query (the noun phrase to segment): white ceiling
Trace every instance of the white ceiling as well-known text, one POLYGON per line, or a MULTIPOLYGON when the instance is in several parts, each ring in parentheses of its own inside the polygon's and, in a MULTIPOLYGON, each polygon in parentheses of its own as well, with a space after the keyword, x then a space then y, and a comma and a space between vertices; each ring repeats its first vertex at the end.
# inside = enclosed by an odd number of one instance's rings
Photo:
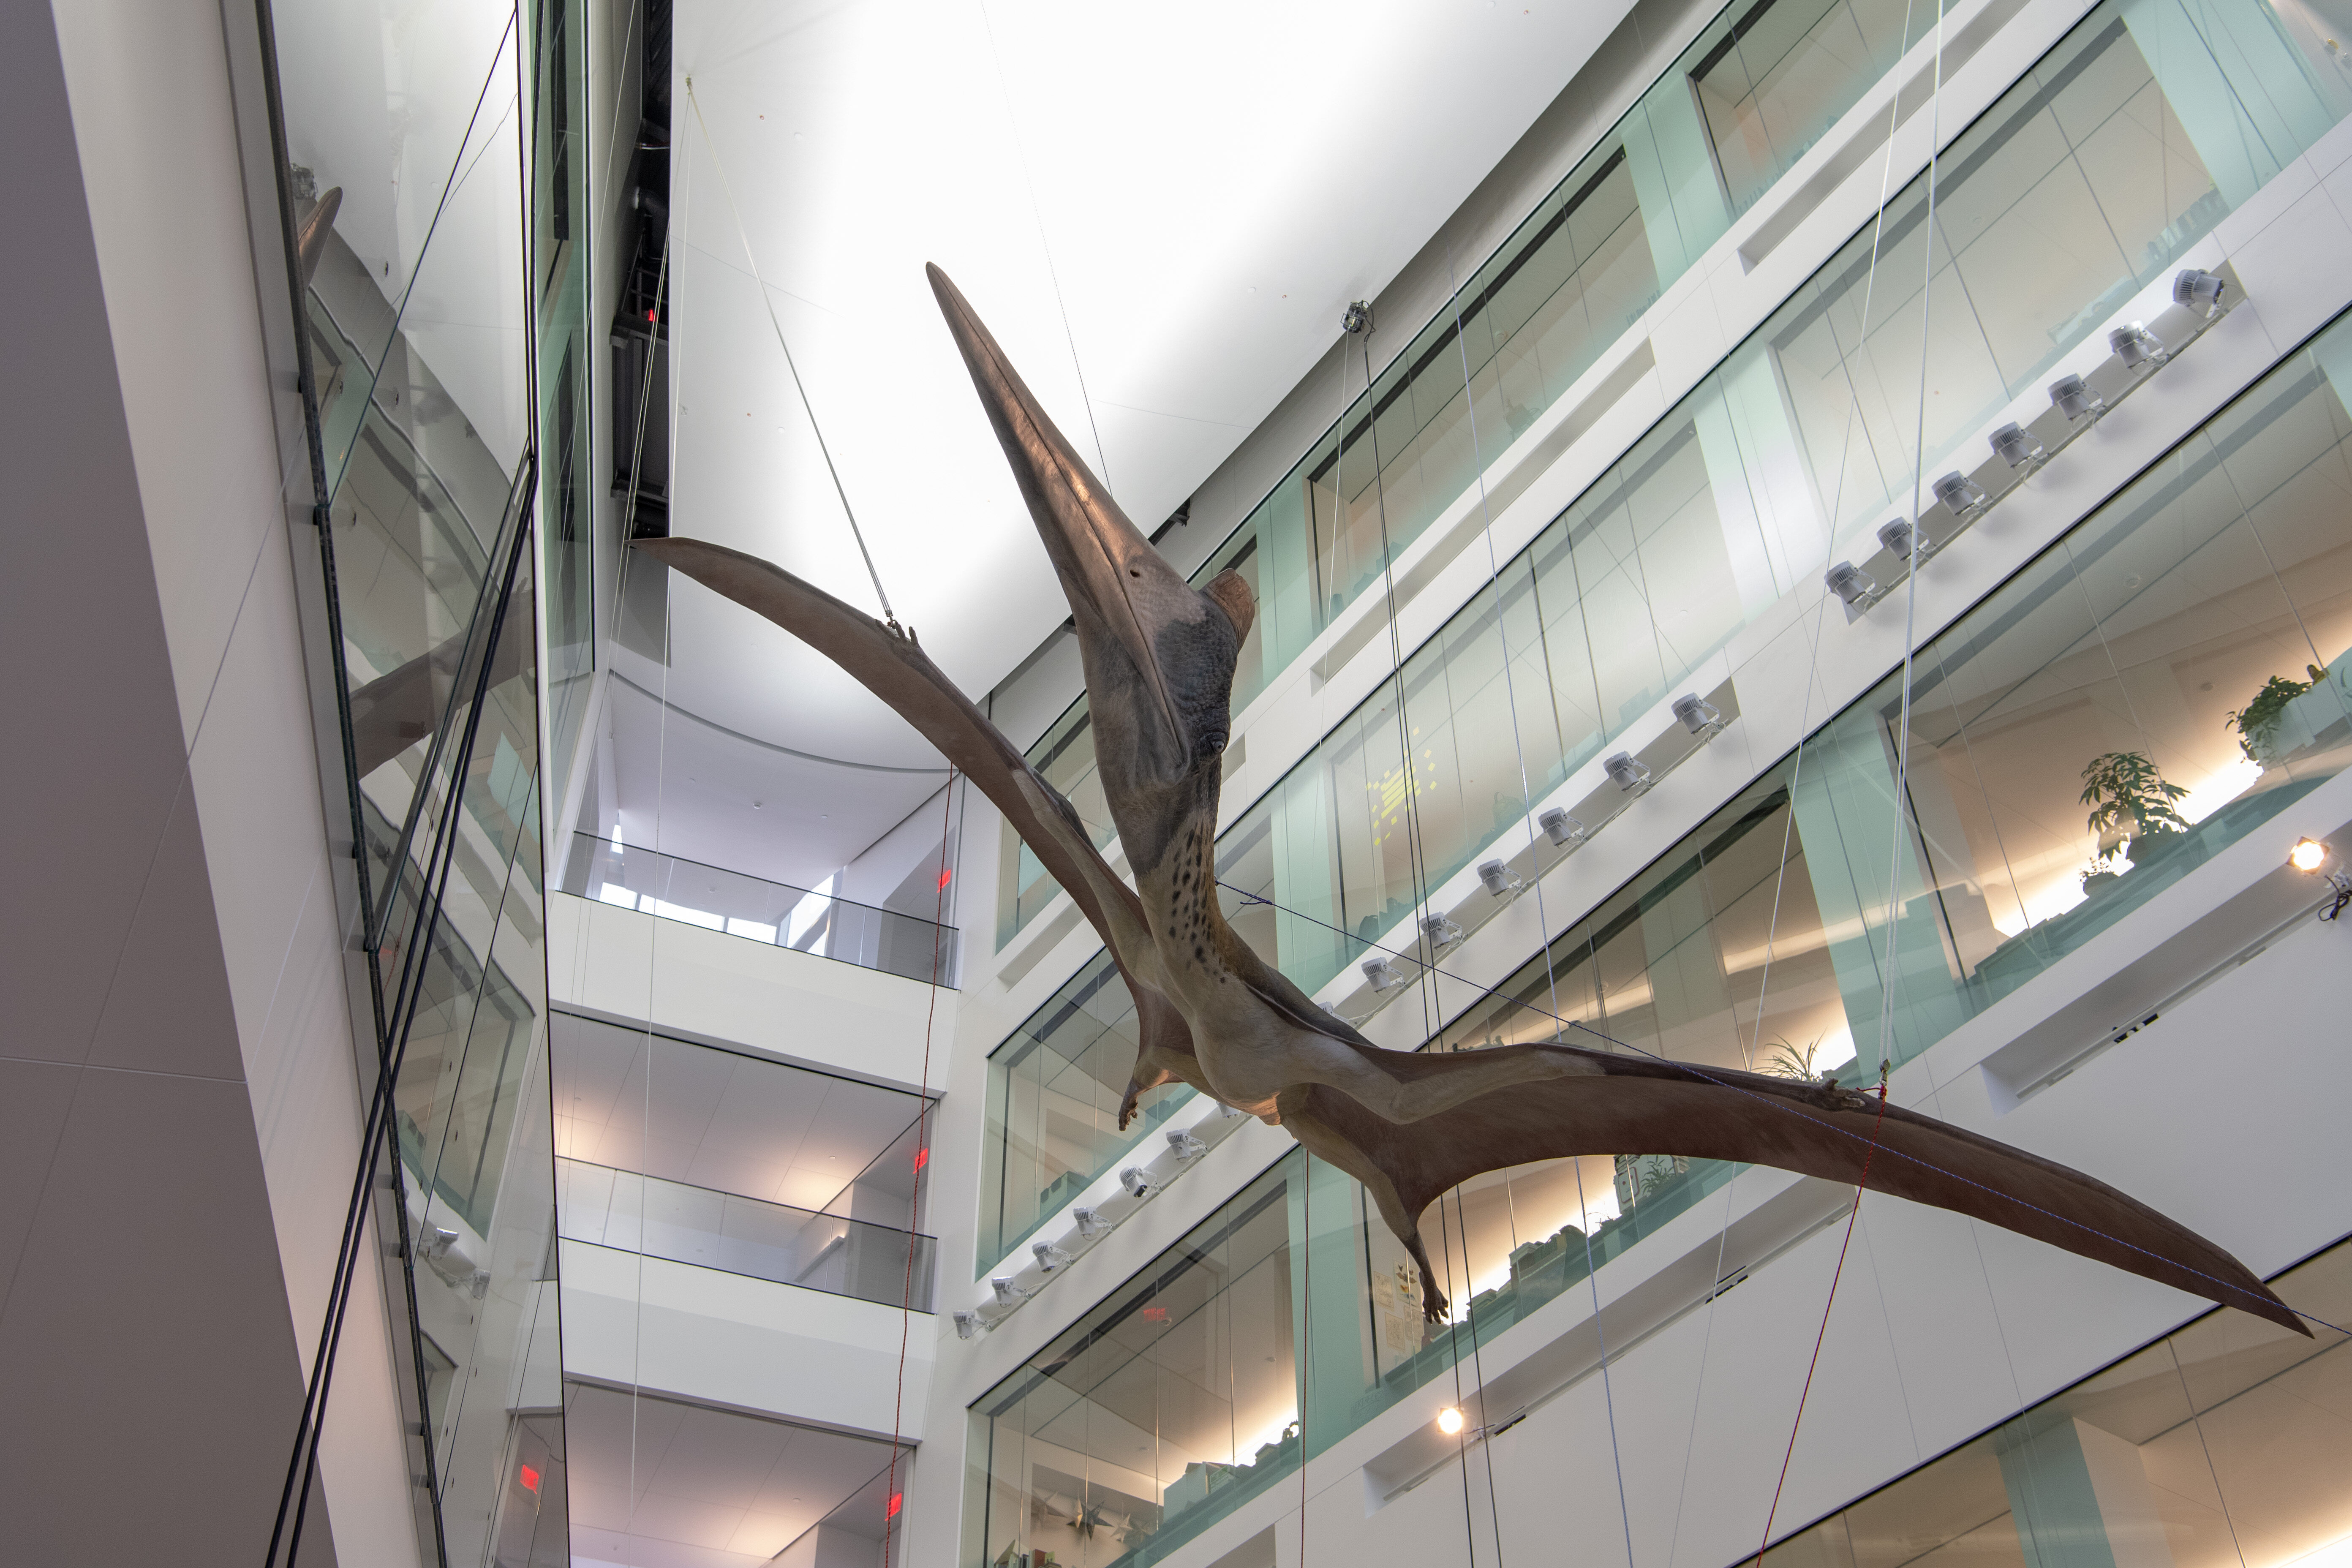
MULTIPOLYGON (((672 209, 676 429, 672 531, 762 554, 869 611, 878 607, 769 322, 769 306, 786 334, 894 608, 952 678, 976 696, 1000 681, 1068 613, 922 275, 931 260, 954 277, 1083 454, 1106 457, 1111 489, 1147 532, 1186 498, 1333 344, 1344 303, 1379 291, 1570 79, 1622 6, 1459 0, 1211 0, 1177 9, 977 0, 951 5, 681 0, 676 10, 672 209)), ((818 755, 899 767, 937 760, 909 728, 788 636, 693 584, 675 581, 669 700, 725 727, 818 755)), ((889 826, 896 800, 870 806, 855 780, 830 784, 872 837, 889 826)), ((622 651, 623 673, 656 688, 659 671, 622 651)))

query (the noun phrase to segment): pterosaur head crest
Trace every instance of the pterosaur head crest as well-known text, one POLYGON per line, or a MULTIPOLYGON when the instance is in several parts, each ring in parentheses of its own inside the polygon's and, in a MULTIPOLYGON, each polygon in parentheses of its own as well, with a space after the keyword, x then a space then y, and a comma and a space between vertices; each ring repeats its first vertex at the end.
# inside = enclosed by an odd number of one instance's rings
POLYGON ((1213 793, 1230 725, 1230 687, 1240 646, 1255 616, 1255 602, 1246 583, 1230 571, 1197 591, 1150 546, 1044 411, 963 296, 938 267, 928 275, 1069 601, 1084 659, 1103 782, 1132 863, 1140 870, 1157 863, 1161 832, 1202 784, 1213 793))

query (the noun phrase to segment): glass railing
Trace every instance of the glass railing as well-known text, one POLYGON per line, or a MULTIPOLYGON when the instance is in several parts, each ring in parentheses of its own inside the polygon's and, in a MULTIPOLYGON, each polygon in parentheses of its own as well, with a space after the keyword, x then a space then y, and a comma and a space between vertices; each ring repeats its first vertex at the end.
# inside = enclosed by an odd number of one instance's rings
POLYGON ((747 1197, 561 1157, 556 1162, 560 1233, 566 1239, 890 1306, 931 1311, 937 1239, 884 1225, 747 1197))
POLYGON ((560 1416, 537 1416, 527 1444, 509 1396, 555 1359, 557 1299, 547 1274, 555 1220, 547 1061, 541 798, 540 589, 559 617, 587 603, 585 539, 566 487, 583 463, 584 396, 564 391, 558 361, 584 317, 585 205, 581 0, 461 8, 422 28, 365 2, 354 7, 271 6, 284 215, 295 241, 296 325, 310 374, 311 480, 319 522, 320 681, 341 709, 358 886, 341 916, 365 957, 373 1028, 359 1061, 363 1096, 382 1066, 394 1069, 383 1100, 385 1167, 362 1169, 377 1198, 374 1240, 397 1234, 384 1274, 395 1374, 426 1555, 520 1560, 548 1548, 539 1505, 562 1489, 560 1416), (544 1466, 545 1495, 515 1481, 544 1466), (542 433, 562 450, 553 468, 541 462, 542 433), (532 1442, 533 1470, 509 1462, 532 1442))
MULTIPOLYGON (((1294 1152, 970 1406, 970 1449, 979 1472, 965 1491, 964 1568, 1020 1563, 1036 1568, 1135 1568, 1161 1560, 1288 1476, 1397 1395, 1441 1373, 1451 1390, 1465 1351, 1445 1330, 1389 1309, 1393 1288, 1376 1275, 1366 1308, 1364 1224, 1343 1177, 1294 1152)), ((2326 1395, 2352 1366, 2352 1348, 2325 1331, 2315 1340, 2241 1313, 2216 1310, 1771 1549, 1776 1565, 1848 1560, 1852 1537, 1898 1543, 1913 1556, 1954 1546, 2005 1562, 2046 1562, 2052 1540, 2097 1554, 2157 1539, 2190 1561, 2236 1561, 2236 1542, 2256 1530, 2271 1562, 2319 1563, 2340 1555, 2352 1528, 2338 1483, 2352 1446, 2326 1395), (2090 1473, 2129 1479, 2095 1488, 2083 1480, 2090 1473)), ((1513 1256, 1510 1278, 1521 1308, 1556 1295, 1626 1237, 1703 1194, 1695 1172, 1651 1195, 1585 1240, 1572 1226, 1513 1256)), ((2327 1322, 2352 1310, 2352 1242, 2327 1250, 2273 1281, 2284 1300, 2327 1322)), ((1510 1308, 1482 1295, 1480 1338, 1513 1321, 1510 1308)))
MULTIPOLYGON (((1490 590, 1407 662, 1404 721, 1377 696, 1274 793, 1314 798, 1262 811, 1325 816, 1303 837, 1310 885, 1276 901, 1353 931, 1387 925, 1416 903, 1399 828, 1409 798, 1433 843, 1482 844, 1523 809, 1513 721, 1528 746, 1527 792, 1538 795, 1591 755, 1742 626, 1910 502, 1912 474, 1979 455, 1984 426, 2343 114, 2352 99, 2332 52, 2265 5, 2247 9, 2243 38, 2209 39, 2210 20, 2170 0, 2126 7, 2106 0, 1945 151, 1937 177, 1935 268, 1927 285, 1925 175, 1889 202, 1883 230, 1864 227, 1502 574, 1500 616, 1490 590), (1517 712, 1506 706, 1494 620, 1508 622, 1517 712), (1930 374, 1920 372, 1924 311, 1930 374)), ((1671 279, 1728 223, 1726 192, 1768 182, 1887 68, 1896 46, 1891 11, 1770 1, 1727 13, 1475 279, 1449 308, 1202 569, 1253 573, 1261 609, 1233 694, 1244 704, 1435 518, 1632 316, 1563 358, 1534 349, 1549 318, 1527 298, 1555 275, 1591 280, 1592 261, 1538 260, 1560 245, 1612 256, 1576 216, 1630 183, 1637 230, 1645 213, 1675 211, 1674 247, 1648 226, 1657 277, 1671 279), (1675 146, 1699 162, 1677 174, 1652 162, 1675 146), (1529 380, 1557 360, 1563 377, 1529 380)), ((1032 753, 1107 841, 1083 697, 1032 753)), ((1007 832, 1000 945, 1051 901, 1053 884, 1007 832)), ((1301 924, 1288 930, 1285 970, 1311 988, 1338 971, 1341 948, 1301 924)))
POLYGON ((957 955, 957 930, 921 918, 849 900, 819 889, 802 889, 583 834, 575 834, 562 889, 590 900, 919 981, 952 986, 957 955))
POLYGON ((1196 1096, 1181 1084, 1164 1086, 1143 1096, 1138 1119, 1122 1132, 1117 1117, 1138 1056, 1137 1024, 1131 994, 1107 952, 1098 955, 1037 1009, 989 1058, 975 1277, 985 1277, 1051 1217, 1196 1096))
MULTIPOLYGON (((1917 653, 1906 754, 1898 674, 1851 706, 1435 1037, 1433 1051, 1553 1040, 1780 1074, 1874 1083, 1881 1038, 1894 1064, 1908 1060, 2352 764, 2352 538, 2341 513, 2352 458, 2352 319, 2285 361, 1917 653)), ((1183 1336, 1224 1352, 1255 1323, 1303 1314, 1290 1249, 1315 1215, 1308 1443, 1318 1449, 1455 1365, 1443 1327, 1423 1323, 1411 1259, 1343 1173, 1306 1160, 1295 1151, 1194 1233, 1219 1238, 1277 1226, 1267 1190, 1289 1194, 1289 1229, 1256 1242, 1264 1285, 1233 1281, 1212 1247, 1194 1269, 1191 1237, 1092 1312, 972 1413, 992 1427, 1002 1500, 1057 1473, 1101 1477, 1129 1523, 1111 1545, 1064 1549, 1044 1522, 1027 1527, 1059 1563, 1147 1562, 1218 1515, 1218 1488, 1246 1495, 1297 1455, 1227 1440, 1297 1418, 1296 1368, 1287 1346, 1244 1414, 1240 1385, 1167 1389, 1239 1373, 1183 1336), (1198 1471, 1209 1490, 1180 1511, 1177 1485, 1198 1471), (1160 1434, 1156 1450, 1118 1441, 1127 1427, 1160 1434), (1163 1363, 1156 1384, 1128 1370, 1138 1359, 1163 1363)), ((1480 1342, 1522 1320, 1725 1185, 1737 1167, 1708 1161, 1630 1155, 1545 1162, 1481 1175, 1448 1194, 1422 1222, 1444 1279, 1466 1282, 1454 1309, 1480 1342)))

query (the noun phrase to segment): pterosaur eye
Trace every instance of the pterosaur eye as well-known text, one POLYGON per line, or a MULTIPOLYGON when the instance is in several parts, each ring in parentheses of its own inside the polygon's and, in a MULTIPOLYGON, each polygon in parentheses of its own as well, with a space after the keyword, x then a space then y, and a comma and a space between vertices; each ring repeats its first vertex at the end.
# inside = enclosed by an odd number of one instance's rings
POLYGON ((1130 576, 1139 579, 1142 574, 1139 569, 1134 568, 1130 568, 1130 576))

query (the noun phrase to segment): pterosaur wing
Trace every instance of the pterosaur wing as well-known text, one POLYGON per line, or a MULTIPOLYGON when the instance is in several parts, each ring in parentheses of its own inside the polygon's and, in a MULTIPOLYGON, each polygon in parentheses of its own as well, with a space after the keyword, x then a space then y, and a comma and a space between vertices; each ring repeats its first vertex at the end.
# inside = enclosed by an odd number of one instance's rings
MULTIPOLYGON (((638 540, 634 547, 788 630, 844 669, 916 728, 990 798, 1101 935, 1133 988, 1141 991, 1131 965, 1136 955, 1149 952, 1139 900, 1104 863, 1067 800, 1038 775, 1016 749, 929 658, 914 640, 797 577, 756 557, 700 540, 638 540)), ((1191 1055, 1189 1033, 1181 1046, 1191 1055)))
MULTIPOLYGON (((1554 1157, 1626 1153, 1662 1154, 1749 1163, 1838 1182, 1960 1213, 2305 1332, 2298 1317, 2235 1258, 2155 1210, 2091 1176, 1870 1095, 1762 1075, 1566 1047, 1516 1046, 1490 1049, 1570 1052, 1599 1070, 1598 1074, 1542 1080, 1493 1092, 1411 1123, 1388 1122, 1333 1089, 1316 1085, 1303 1109, 1391 1182, 1405 1213, 1415 1217, 1444 1191, 1484 1172, 1554 1157)), ((1443 1075, 1489 1051, 1432 1055, 1367 1048, 1382 1068, 1402 1079, 1443 1075)))

